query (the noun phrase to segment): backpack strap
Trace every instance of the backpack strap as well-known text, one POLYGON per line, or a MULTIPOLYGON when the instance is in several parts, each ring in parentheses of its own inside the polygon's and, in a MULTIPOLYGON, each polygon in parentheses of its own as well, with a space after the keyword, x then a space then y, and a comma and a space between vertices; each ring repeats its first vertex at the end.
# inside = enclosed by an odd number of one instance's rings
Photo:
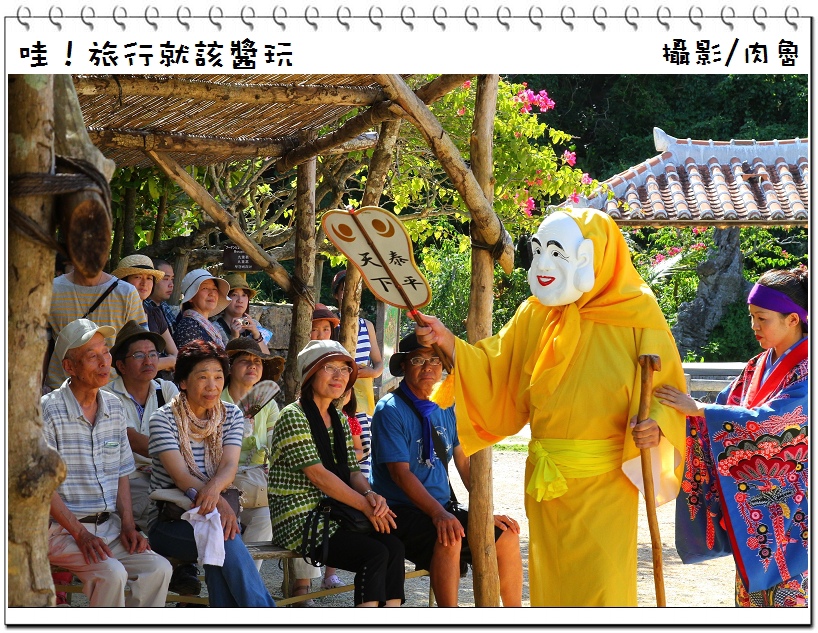
MULTIPOLYGON (((433 447, 438 458, 443 464, 449 486, 450 494, 450 502, 456 508, 459 504, 456 495, 451 485, 448 469, 449 457, 445 448, 445 444, 436 427, 432 424, 432 437, 433 447)), ((408 396, 399 388, 392 392, 403 401, 410 409, 418 419, 421 424, 423 423, 423 418, 417 408, 408 396)))
POLYGON ((164 406, 166 402, 161 385, 156 389, 157 403, 157 408, 164 406))
POLYGON ((104 300, 118 285, 119 279, 115 278, 113 283, 99 296, 93 304, 81 318, 86 319, 91 313, 95 311, 104 300))

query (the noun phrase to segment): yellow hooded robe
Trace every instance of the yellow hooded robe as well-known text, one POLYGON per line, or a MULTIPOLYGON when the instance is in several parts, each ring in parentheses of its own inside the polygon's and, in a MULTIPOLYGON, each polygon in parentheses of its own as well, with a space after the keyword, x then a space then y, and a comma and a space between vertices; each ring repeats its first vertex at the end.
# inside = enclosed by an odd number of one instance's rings
MULTIPOLYGON (((571 305, 548 308, 531 296, 499 333, 472 346, 457 339, 453 374, 458 434, 467 455, 516 433, 529 422, 532 436, 526 470, 526 509, 530 530, 529 569, 531 606, 637 606, 636 585, 638 493, 642 486, 639 452, 632 439, 628 421, 637 414, 640 396, 639 354, 659 354, 663 368, 654 375, 654 385, 671 384, 684 391, 685 381, 676 345, 654 296, 633 266, 628 248, 615 222, 606 214, 586 208, 569 212, 594 247, 595 287, 571 305)), ((683 415, 654 400, 650 412, 664 433, 660 446, 652 450, 657 505, 674 499, 680 486, 685 427, 683 415)))

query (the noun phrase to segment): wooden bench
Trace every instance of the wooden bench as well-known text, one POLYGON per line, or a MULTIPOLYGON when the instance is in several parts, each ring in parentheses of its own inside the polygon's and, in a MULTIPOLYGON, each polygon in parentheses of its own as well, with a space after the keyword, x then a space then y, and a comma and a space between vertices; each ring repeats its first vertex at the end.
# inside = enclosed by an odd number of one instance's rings
MULTIPOLYGON (((245 544, 248 550, 254 560, 283 560, 283 587, 285 596, 277 596, 272 592, 278 606, 285 606, 315 598, 338 594, 355 590, 353 584, 329 589, 323 589, 296 596, 288 595, 294 573, 293 560, 302 557, 299 553, 276 546, 268 542, 250 542, 245 544)), ((180 595, 168 591, 166 598, 167 603, 183 603, 208 604, 208 598, 204 596, 196 596, 180 595)), ((69 593, 69 605, 71 594, 81 592, 82 588, 81 584, 72 583, 55 585, 55 590, 69 593)), ((406 579, 428 576, 428 570, 415 570, 405 574, 406 579)), ((429 596, 429 607, 434 606, 434 595, 430 585, 429 596)), ((65 570, 52 566, 52 572, 65 570)))

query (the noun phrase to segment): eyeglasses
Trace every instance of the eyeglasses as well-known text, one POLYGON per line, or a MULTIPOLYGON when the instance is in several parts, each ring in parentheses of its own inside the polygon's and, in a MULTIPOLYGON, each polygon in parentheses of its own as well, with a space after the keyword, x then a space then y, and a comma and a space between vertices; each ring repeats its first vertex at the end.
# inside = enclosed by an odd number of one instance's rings
POLYGON ((138 361, 143 361, 146 357, 154 361, 159 358, 159 353, 155 351, 152 351, 147 353, 141 352, 137 352, 125 357, 128 358, 133 358, 138 361))
POLYGON ((261 367, 263 366, 263 362, 261 358, 250 356, 252 357, 246 357, 238 359, 233 362, 233 365, 237 365, 242 364, 251 365, 261 367))
POLYGON ((345 374, 348 376, 352 373, 353 369, 347 365, 339 366, 335 366, 327 364, 322 367, 323 371, 334 376, 341 374, 345 374))
POLYGON ((415 366, 422 366, 427 363, 432 366, 437 366, 441 365, 441 359, 436 356, 425 358, 421 356, 415 356, 410 359, 410 363, 415 366))

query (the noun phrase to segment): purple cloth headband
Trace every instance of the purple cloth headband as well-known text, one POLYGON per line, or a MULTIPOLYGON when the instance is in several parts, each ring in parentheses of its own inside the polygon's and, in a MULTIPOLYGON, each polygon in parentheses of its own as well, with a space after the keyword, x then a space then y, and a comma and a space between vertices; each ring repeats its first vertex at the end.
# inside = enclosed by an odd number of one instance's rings
POLYGON ((803 323, 808 323, 808 314, 806 310, 797 304, 783 292, 756 283, 750 292, 746 303, 784 314, 797 313, 803 323))

